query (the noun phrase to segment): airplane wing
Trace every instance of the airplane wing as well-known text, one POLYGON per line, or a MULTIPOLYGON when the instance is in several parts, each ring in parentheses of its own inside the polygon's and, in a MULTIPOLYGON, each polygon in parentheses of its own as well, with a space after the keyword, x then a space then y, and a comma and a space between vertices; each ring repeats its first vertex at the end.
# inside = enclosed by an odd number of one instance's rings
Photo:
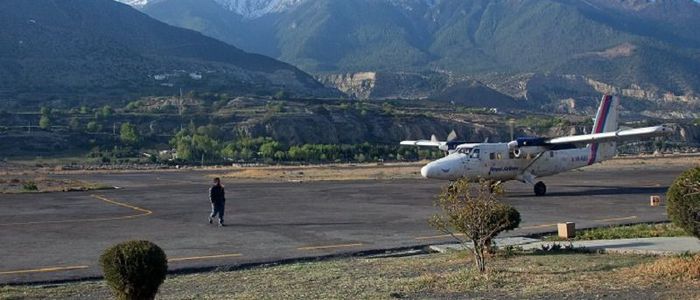
POLYGON ((435 141, 427 140, 409 140, 407 141, 402 141, 401 140, 400 145, 411 146, 425 146, 436 147, 440 147, 444 142, 435 141))
POLYGON ((661 125, 661 126, 646 127, 642 128, 628 129, 609 132, 561 137, 547 140, 543 143, 552 145, 561 144, 599 143, 613 141, 619 141, 627 139, 661 136, 672 133, 673 129, 669 127, 661 125))

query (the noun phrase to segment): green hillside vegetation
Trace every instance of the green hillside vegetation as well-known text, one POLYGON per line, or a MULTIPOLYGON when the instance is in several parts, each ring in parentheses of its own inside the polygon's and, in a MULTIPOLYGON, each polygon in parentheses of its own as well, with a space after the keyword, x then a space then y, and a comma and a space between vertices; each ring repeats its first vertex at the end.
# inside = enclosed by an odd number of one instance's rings
POLYGON ((6 98, 4 105, 31 105, 32 101, 48 103, 53 105, 83 103, 97 101, 122 100, 141 95, 171 94, 181 87, 206 91, 225 91, 241 95, 271 95, 283 88, 296 95, 335 95, 311 77, 292 66, 261 55, 251 54, 193 31, 173 27, 155 20, 126 5, 109 0, 38 0, 34 1, 9 0, 0 2, 0 98, 6 98))

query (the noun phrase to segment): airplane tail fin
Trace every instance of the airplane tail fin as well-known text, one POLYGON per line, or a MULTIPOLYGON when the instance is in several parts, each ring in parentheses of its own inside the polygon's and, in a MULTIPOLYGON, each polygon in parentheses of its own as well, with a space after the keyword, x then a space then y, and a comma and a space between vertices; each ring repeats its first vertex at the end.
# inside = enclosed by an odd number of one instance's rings
POLYGON ((616 96, 604 95, 602 99, 596 115, 592 133, 597 133, 612 132, 618 130, 619 122, 619 111, 620 97, 616 96))
MULTIPOLYGON (((617 131, 619 126, 619 113, 620 97, 618 96, 604 95, 602 99, 595 118, 592 133, 600 133, 617 131)), ((615 154, 616 150, 616 142, 607 142, 605 143, 592 143, 589 147, 591 148, 591 152, 588 163, 591 164, 612 158, 615 154)))

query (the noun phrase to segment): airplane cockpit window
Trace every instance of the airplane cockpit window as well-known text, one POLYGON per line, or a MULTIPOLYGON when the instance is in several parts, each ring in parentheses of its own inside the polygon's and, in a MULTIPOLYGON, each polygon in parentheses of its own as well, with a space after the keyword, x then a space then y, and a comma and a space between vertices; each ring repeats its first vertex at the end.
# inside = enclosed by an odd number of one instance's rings
POLYGON ((458 147, 457 152, 461 154, 465 154, 469 155, 471 151, 471 148, 459 148, 458 147))
POLYGON ((480 150, 478 149, 474 149, 471 153, 470 158, 474 158, 478 159, 479 158, 480 150))

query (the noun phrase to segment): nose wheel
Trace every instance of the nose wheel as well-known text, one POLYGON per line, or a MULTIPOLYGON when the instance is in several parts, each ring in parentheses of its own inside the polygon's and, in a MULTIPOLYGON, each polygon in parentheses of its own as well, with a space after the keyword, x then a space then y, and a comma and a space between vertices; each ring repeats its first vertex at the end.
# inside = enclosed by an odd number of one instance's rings
POLYGON ((534 186, 534 192, 536 196, 544 196, 546 193, 547 189, 545 184, 541 181, 539 182, 537 182, 534 186))

